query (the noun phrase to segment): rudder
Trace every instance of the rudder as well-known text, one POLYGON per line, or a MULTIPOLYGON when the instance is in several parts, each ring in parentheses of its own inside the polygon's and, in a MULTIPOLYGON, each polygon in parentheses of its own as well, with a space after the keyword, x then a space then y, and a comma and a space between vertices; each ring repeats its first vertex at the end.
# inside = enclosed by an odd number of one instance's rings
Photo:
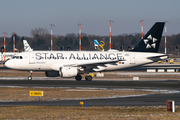
POLYGON ((158 52, 161 39, 162 35, 162 34, 164 27, 165 22, 156 22, 148 32, 139 43, 135 46, 133 50, 130 51, 141 52, 158 52))

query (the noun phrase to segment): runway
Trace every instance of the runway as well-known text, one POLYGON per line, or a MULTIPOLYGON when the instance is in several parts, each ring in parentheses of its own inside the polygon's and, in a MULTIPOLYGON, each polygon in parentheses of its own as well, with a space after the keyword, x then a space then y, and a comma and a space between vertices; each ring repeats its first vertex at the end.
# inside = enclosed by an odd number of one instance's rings
POLYGON ((174 100, 176 105, 180 105, 180 93, 179 91, 180 81, 176 80, 160 81, 105 81, 107 80, 101 81, 93 81, 89 82, 85 81, 81 81, 67 80, 69 81, 61 80, 36 80, 32 81, 22 80, 0 80, 0 85, 3 86, 11 86, 32 87, 62 87, 77 88, 81 87, 86 88, 98 88, 119 89, 148 89, 160 91, 163 90, 175 90, 176 92, 169 93, 163 94, 157 94, 141 96, 127 97, 106 98, 100 99, 88 99, 70 100, 50 101, 27 102, 0 102, 0 106, 22 105, 46 106, 79 106, 79 102, 82 101, 88 105, 89 106, 149 106, 166 105, 166 100, 174 100))
POLYGON ((157 90, 159 89, 164 90, 162 89, 169 90, 180 90, 180 81, 178 80, 157 81, 121 81, 105 80, 104 78, 104 81, 100 81, 96 80, 92 81, 85 81, 65 80, 34 80, 30 81, 26 80, 0 80, 0 86, 18 86, 35 87, 64 87, 75 88, 79 87, 90 88, 101 88, 118 89, 123 88, 140 89, 153 89, 157 90))
MULTIPOLYGON (((121 78, 121 80, 120 80, 101 78, 101 80, 93 79, 94 80, 89 82, 87 81, 75 81, 74 78, 59 80, 58 78, 50 79, 46 77, 34 77, 32 78, 36 80, 29 81, 25 79, 27 79, 27 77, 1 77, 0 80, 0 86, 23 87, 60 87, 65 88, 63 87, 72 88, 96 88, 119 89, 133 89, 142 90, 146 89, 158 91, 165 90, 171 91, 175 91, 176 92, 161 94, 154 94, 138 96, 124 97, 93 99, 85 99, 71 100, 49 101, 27 102, 0 102, 0 106, 22 105, 45 106, 79 106, 79 102, 82 101, 88 105, 89 106, 158 106, 160 105, 165 106, 167 100, 173 100, 175 101, 175 105, 180 105, 180 81, 176 79, 171 79, 167 78, 167 80, 157 80, 154 78, 151 80, 141 80, 137 81, 129 80, 121 78)), ((169 65, 163 64, 150 64, 143 66, 124 70, 122 70, 126 72, 120 72, 117 74, 124 75, 129 75, 129 74, 137 76, 142 75, 147 73, 142 73, 148 69, 161 69, 165 69, 165 71, 168 69, 180 69, 180 65, 170 64, 169 65), (138 72, 132 72, 134 71, 140 71, 138 72)), ((155 76, 165 76, 166 72, 164 73, 159 73, 155 72, 157 73, 148 73, 148 74, 148 75, 155 76)), ((179 71, 174 73, 167 73, 172 76, 178 75, 177 76, 178 78, 179 71)), ((7 70, 7 68, 0 68, 1 69, 7 70)))

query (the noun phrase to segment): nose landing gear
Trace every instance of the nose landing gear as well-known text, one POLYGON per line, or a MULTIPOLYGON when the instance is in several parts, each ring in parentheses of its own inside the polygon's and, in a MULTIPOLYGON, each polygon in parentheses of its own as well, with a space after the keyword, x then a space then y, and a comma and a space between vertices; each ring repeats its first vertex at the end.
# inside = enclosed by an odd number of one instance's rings
POLYGON ((33 71, 29 71, 29 75, 27 79, 30 80, 32 80, 32 77, 33 71))

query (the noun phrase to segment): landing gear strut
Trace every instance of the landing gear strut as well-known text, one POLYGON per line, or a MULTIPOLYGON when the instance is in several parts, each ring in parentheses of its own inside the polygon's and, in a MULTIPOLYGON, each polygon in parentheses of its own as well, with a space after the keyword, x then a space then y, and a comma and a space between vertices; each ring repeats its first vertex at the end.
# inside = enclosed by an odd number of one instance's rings
POLYGON ((82 80, 82 76, 78 74, 75 78, 76 80, 77 81, 81 81, 82 80))
POLYGON ((86 81, 91 81, 92 80, 92 76, 90 75, 86 75, 85 78, 86 81))
POLYGON ((32 75, 33 71, 29 71, 29 73, 28 80, 32 80, 32 75))

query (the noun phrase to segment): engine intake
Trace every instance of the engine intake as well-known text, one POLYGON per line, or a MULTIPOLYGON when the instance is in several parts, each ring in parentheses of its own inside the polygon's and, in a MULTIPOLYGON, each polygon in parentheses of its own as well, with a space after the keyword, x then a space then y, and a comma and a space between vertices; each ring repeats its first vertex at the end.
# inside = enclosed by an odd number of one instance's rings
POLYGON ((59 75, 62 77, 73 77, 77 76, 78 72, 79 73, 77 68, 75 67, 60 67, 59 75))

